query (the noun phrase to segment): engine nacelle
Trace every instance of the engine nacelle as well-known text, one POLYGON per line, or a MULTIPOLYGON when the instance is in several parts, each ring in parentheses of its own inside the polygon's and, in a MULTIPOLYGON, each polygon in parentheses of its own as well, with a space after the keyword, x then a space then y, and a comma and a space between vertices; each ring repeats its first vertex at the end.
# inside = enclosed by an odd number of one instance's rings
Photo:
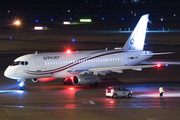
POLYGON ((38 82, 39 80, 37 77, 36 79, 32 79, 33 82, 38 82))
POLYGON ((95 83, 99 81, 99 77, 95 75, 91 74, 79 74, 74 76, 72 81, 74 85, 87 85, 95 83))

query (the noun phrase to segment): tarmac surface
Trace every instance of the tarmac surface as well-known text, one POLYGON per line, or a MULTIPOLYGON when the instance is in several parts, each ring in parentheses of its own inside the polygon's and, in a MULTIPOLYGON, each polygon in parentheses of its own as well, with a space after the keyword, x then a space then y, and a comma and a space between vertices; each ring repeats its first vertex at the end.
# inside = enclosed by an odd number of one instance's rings
MULTIPOLYGON (((120 119, 125 120, 129 119, 134 120, 179 120, 180 116, 179 112, 180 108, 180 82, 175 81, 163 82, 139 83, 132 83, 126 84, 112 79, 106 80, 102 80, 100 86, 97 88, 92 88, 89 86, 83 86, 63 85, 61 80, 56 80, 44 83, 33 83, 30 81, 26 81, 26 90, 22 91, 18 89, 18 84, 14 81, 9 80, 1 76, 0 89, 0 119, 5 120, 41 120, 50 120, 48 119, 57 120, 61 119, 70 120, 93 120, 91 119, 99 120, 103 119, 112 120, 116 120, 120 119), (105 97, 105 89, 110 86, 121 86, 133 91, 133 98, 120 98, 114 99, 105 97), (161 84, 164 88, 164 98, 160 100, 159 96, 158 89, 161 84)), ((129 81, 130 79, 127 77, 129 81)))
MULTIPOLYGON (((117 47, 117 42, 92 42, 88 41, 84 42, 69 43, 67 45, 65 41, 50 41, 22 40, 16 39, 8 40, 3 38, 1 39, 0 56, 0 120, 52 120, 60 119, 67 120, 120 120, 118 119, 125 120, 129 119, 132 120, 180 120, 180 73, 179 75, 180 67, 177 65, 168 65, 167 67, 144 69, 140 72, 129 70, 125 71, 121 74, 112 73, 105 76, 106 77, 101 76, 101 82, 99 87, 90 87, 89 85, 83 86, 63 85, 62 79, 58 79, 51 81, 34 83, 30 80, 26 80, 26 90, 22 91, 20 90, 17 82, 4 77, 4 71, 9 64, 16 58, 24 54, 33 53, 37 50, 41 52, 54 51, 62 51, 62 47, 63 45, 72 46, 80 50, 101 49, 117 47), (133 98, 120 98, 114 99, 105 97, 105 88, 112 86, 121 86, 133 91, 133 98), (159 100, 159 93, 158 88, 162 85, 164 89, 164 98, 159 100), (59 48, 60 43, 61 47, 59 48)), ((156 52, 175 52, 174 54, 168 55, 155 56, 148 61, 171 62, 180 62, 180 53, 179 44, 158 44, 154 43, 145 45, 145 50, 150 50, 156 52)), ((147 35, 147 40, 157 41, 152 38, 162 38, 167 36, 162 36, 166 33, 157 33, 151 37, 152 33, 147 35)), ((171 33, 176 36, 176 39, 171 39, 176 41, 179 35, 178 33, 171 33)), ((123 46, 122 40, 118 46, 123 46)), ((122 37, 126 37, 130 34, 126 34, 122 37)), ((169 32, 168 36, 172 36, 169 32)))

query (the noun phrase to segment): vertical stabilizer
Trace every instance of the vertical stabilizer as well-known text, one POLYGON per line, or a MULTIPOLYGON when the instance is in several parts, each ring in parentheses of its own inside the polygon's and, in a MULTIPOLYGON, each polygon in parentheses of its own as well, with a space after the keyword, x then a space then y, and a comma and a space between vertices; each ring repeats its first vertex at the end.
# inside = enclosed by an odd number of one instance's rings
POLYGON ((149 20, 149 18, 148 20, 149 14, 146 14, 142 16, 137 24, 135 28, 131 34, 123 48, 123 50, 143 50, 144 46, 144 43, 146 34, 147 24, 149 20))

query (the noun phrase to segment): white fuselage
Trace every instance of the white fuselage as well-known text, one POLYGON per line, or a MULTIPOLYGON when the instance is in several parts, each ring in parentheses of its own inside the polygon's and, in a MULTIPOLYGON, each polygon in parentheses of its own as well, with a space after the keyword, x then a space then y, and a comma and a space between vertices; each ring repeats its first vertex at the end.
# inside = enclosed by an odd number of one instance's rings
POLYGON ((9 65, 4 74, 7 77, 13 79, 24 79, 45 78, 64 78, 71 77, 76 74, 78 74, 78 72, 71 72, 75 70, 77 70, 75 71, 96 68, 101 68, 127 66, 132 66, 137 64, 142 61, 151 57, 152 56, 145 56, 141 54, 152 53, 149 51, 133 51, 111 50, 99 50, 97 51, 89 51, 73 52, 69 53, 63 52, 49 53, 31 54, 22 56, 14 60, 14 61, 13 65, 9 65))

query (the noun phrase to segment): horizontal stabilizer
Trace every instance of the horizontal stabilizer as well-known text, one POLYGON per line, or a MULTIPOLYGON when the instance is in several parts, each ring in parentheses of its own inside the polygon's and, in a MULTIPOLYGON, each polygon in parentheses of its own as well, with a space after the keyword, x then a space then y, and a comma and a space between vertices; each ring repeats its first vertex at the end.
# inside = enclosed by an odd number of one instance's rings
POLYGON ((170 54, 176 53, 174 52, 164 52, 162 53, 155 53, 143 54, 140 55, 144 55, 151 55, 149 56, 157 55, 170 54))
POLYGON ((165 66, 170 65, 180 65, 180 62, 141 62, 141 64, 156 64, 167 65, 165 66))

